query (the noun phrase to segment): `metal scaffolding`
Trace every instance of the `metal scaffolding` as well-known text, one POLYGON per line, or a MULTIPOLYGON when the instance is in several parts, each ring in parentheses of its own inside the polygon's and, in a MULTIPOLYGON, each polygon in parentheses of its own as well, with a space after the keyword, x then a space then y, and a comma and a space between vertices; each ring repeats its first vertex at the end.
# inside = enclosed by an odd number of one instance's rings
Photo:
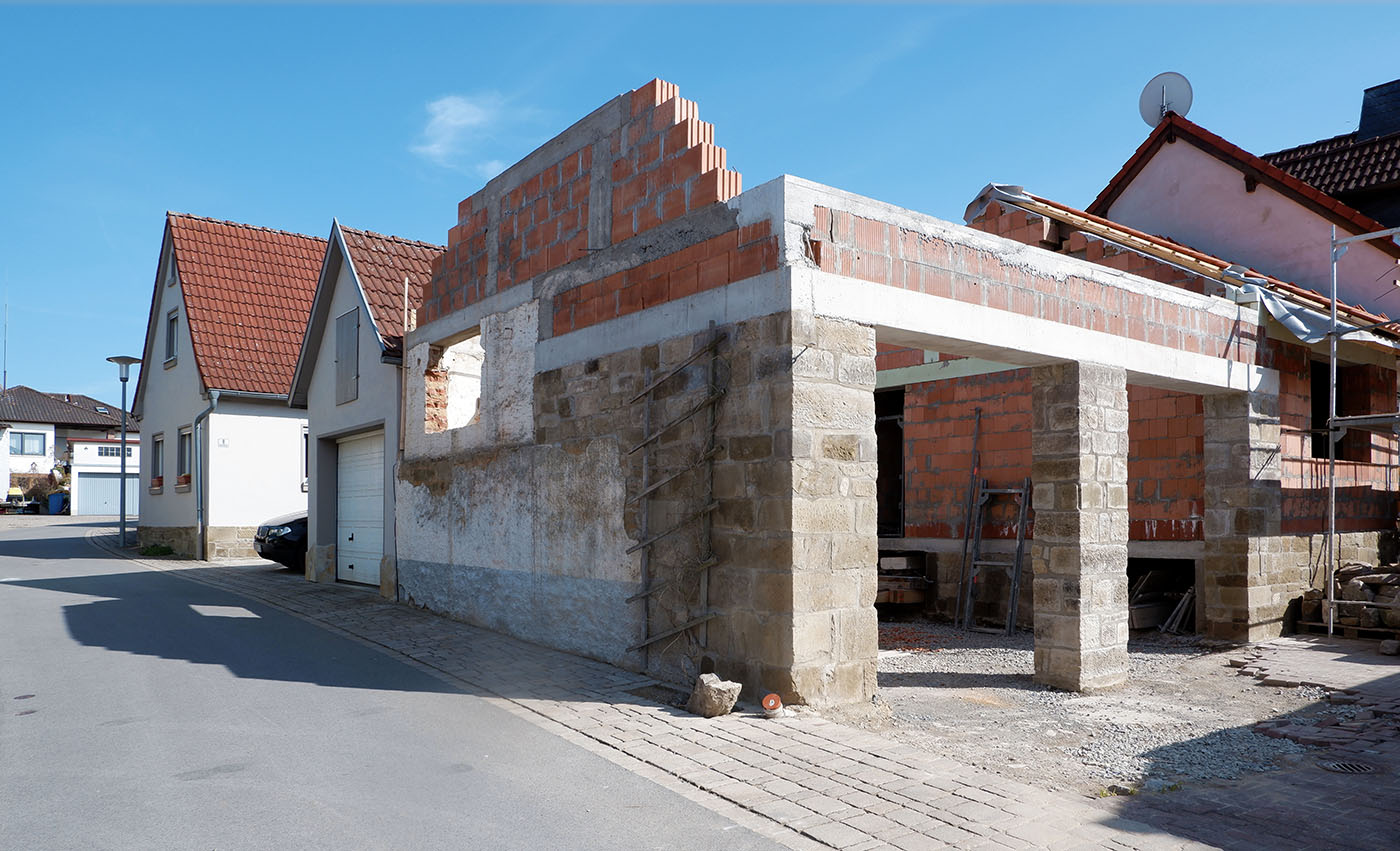
POLYGON ((1331 274, 1329 345, 1329 396, 1327 426, 1328 464, 1328 524, 1325 550, 1326 614, 1327 634, 1333 635, 1336 607, 1340 605, 1357 605, 1378 608, 1400 608, 1400 603, 1381 604, 1373 602, 1336 600, 1335 588, 1337 539, 1336 516, 1336 463, 1337 443, 1347 428, 1371 428, 1388 425, 1393 435, 1400 420, 1400 412, 1343 416, 1337 414, 1338 341, 1346 335, 1400 324, 1400 320, 1390 320, 1359 327, 1350 326, 1343 331, 1338 321, 1338 261, 1352 243, 1391 238, 1400 234, 1400 227, 1337 239, 1337 229, 1334 224, 1331 228, 1330 262, 1331 274))

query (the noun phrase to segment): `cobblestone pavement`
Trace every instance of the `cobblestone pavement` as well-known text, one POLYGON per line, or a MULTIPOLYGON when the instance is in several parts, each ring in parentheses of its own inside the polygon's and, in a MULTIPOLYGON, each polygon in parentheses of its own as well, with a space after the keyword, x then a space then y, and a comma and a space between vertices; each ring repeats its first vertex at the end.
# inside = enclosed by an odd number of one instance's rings
MULTIPOLYGON (((713 809, 741 825, 794 849, 876 849, 1107 848, 1132 849, 1207 848, 1393 847, 1396 827, 1387 802, 1397 800, 1393 792, 1356 777, 1325 775, 1350 783, 1319 787, 1320 770, 1275 772, 1230 787, 1097 799, 1045 791, 808 714, 774 720, 746 711, 707 721, 642 696, 655 680, 386 601, 369 591, 345 585, 315 584, 265 562, 212 564, 161 559, 133 559, 140 564, 257 599, 396 654, 459 687, 713 809), (1373 813, 1354 801, 1339 813, 1330 791, 1348 790, 1353 799, 1373 793, 1381 803, 1373 813)), ((116 555, 116 535, 94 529, 89 539, 116 555)))

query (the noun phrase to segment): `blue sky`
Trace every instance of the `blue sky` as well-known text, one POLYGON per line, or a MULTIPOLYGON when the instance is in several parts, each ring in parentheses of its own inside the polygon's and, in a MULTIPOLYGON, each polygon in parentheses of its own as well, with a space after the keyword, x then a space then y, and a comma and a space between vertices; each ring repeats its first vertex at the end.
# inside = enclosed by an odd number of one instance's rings
POLYGON ((8 382, 117 400, 116 372, 105 356, 141 352, 164 215, 170 209, 325 236, 333 216, 352 226, 442 243, 458 203, 489 176, 615 95, 660 76, 696 101, 749 188, 786 172, 954 220, 984 183, 1009 182, 1076 206, 1086 205, 1148 133, 1135 108, 1141 87, 1157 72, 1176 69, 1191 78, 1196 95, 1190 118, 1249 150, 1261 153, 1354 130, 1363 88, 1400 76, 1393 45, 1400 9, 1379 5, 1146 5, 640 6, 260 6, 0 7, 0 285, 9 304, 8 382))

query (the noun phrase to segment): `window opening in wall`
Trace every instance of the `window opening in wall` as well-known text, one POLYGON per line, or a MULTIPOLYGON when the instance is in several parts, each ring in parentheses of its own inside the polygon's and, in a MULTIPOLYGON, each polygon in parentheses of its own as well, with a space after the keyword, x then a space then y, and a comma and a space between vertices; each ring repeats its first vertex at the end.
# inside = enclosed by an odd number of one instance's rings
POLYGON ((153 437, 150 464, 150 474, 154 487, 156 482, 163 479, 163 454, 164 440, 163 435, 153 437))
MULTIPOLYGON (((121 447, 117 446, 98 446, 98 457, 121 457, 121 447)), ((126 457, 132 457, 132 447, 127 446, 125 453, 126 457)))
POLYGON ((307 490, 309 481, 309 425, 302 425, 301 430, 301 437, 302 441, 301 452, 301 472, 302 486, 303 490, 307 490))
POLYGON ((425 371, 424 423, 426 432, 433 433, 464 427, 479 422, 482 390, 482 377, 485 355, 479 330, 455 342, 431 346, 425 371))
POLYGON ((169 361, 175 359, 178 351, 177 347, 178 331, 178 311, 172 310, 167 314, 165 349, 165 360, 169 361))
POLYGON ((177 474, 183 482, 188 482, 192 467, 192 431, 183 428, 178 434, 177 453, 177 474))
POLYGON ((904 387, 875 392, 877 456, 877 532, 880 537, 902 537, 904 532, 904 440, 903 435, 904 387))
POLYGON ((1131 630, 1151 629, 1155 633, 1159 631, 1186 633, 1195 633, 1195 595, 1196 563, 1194 559, 1149 558, 1130 557, 1127 561, 1127 574, 1129 590, 1129 626, 1131 630))
MULTIPOLYGON (((1329 457, 1327 427, 1330 381, 1330 367, 1327 361, 1312 361, 1311 366, 1310 397, 1311 413, 1311 454, 1313 458, 1324 459, 1329 457)), ((1338 365, 1336 395, 1337 416, 1345 416, 1368 413, 1367 367, 1360 365, 1338 365)), ((1367 462, 1371 460, 1371 435, 1363 429, 1350 429, 1343 432, 1336 446, 1336 459, 1342 461, 1367 462)))
POLYGON ((31 433, 11 432, 10 439, 10 455, 42 456, 46 454, 46 435, 42 433, 31 433))

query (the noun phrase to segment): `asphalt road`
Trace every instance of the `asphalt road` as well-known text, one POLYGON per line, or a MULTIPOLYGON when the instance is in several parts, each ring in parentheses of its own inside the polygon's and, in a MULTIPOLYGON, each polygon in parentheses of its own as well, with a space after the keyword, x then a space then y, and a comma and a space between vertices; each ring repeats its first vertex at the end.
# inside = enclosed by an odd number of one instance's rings
POLYGON ((0 525, 0 848, 7 849, 706 849, 771 849, 774 844, 679 796, 390 656, 254 601, 108 556, 83 539, 91 525, 0 525))

